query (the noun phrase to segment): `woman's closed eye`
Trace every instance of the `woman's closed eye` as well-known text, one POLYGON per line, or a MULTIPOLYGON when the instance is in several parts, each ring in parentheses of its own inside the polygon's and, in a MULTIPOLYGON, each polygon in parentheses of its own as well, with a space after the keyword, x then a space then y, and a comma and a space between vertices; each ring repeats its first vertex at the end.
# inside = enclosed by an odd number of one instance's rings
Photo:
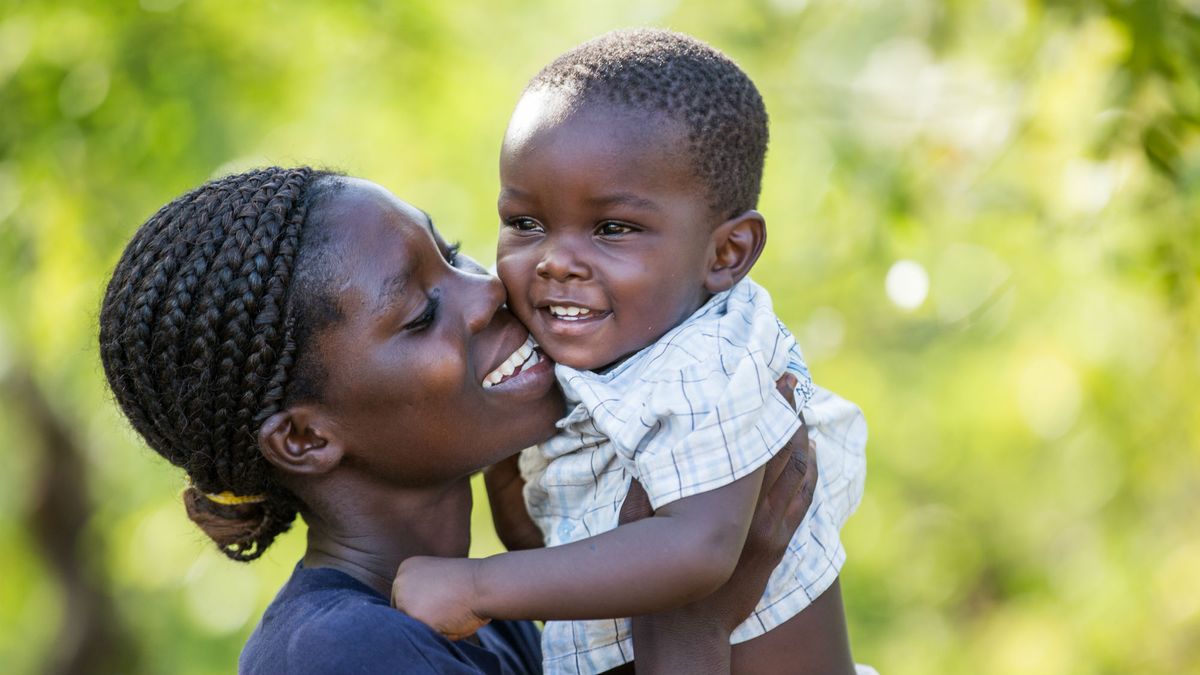
POLYGON ((428 297, 428 300, 420 315, 402 326, 403 330, 408 331, 419 331, 428 327, 434 323, 436 319, 440 302, 440 292, 436 290, 428 297))

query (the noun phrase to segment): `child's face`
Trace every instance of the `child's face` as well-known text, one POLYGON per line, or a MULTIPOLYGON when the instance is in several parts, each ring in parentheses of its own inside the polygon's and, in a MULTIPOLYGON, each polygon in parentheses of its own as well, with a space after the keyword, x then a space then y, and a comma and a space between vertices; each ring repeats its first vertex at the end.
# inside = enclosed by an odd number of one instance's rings
POLYGON ((561 101, 553 94, 535 92, 523 96, 509 125, 501 155, 500 225, 497 259, 498 272, 508 291, 509 306, 553 360, 580 369, 602 369, 652 343, 700 307, 709 296, 703 282, 711 254, 710 235, 719 219, 708 206, 704 186, 694 177, 682 131, 671 121, 657 114, 604 105, 589 105, 564 116, 561 101))

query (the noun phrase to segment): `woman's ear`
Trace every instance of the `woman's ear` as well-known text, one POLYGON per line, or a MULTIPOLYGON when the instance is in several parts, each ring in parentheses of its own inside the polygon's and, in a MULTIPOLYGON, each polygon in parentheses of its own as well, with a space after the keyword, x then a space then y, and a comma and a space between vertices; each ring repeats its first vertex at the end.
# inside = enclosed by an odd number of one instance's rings
POLYGON ((261 453, 273 465, 287 474, 315 475, 329 472, 341 462, 343 449, 329 422, 312 407, 302 405, 289 408, 273 415, 263 422, 259 432, 259 445, 261 453))
POLYGON ((718 293, 728 289, 745 277, 760 255, 766 242, 765 220, 761 214, 755 210, 747 210, 723 222, 714 229, 710 239, 710 258, 705 281, 705 289, 711 293, 718 293))

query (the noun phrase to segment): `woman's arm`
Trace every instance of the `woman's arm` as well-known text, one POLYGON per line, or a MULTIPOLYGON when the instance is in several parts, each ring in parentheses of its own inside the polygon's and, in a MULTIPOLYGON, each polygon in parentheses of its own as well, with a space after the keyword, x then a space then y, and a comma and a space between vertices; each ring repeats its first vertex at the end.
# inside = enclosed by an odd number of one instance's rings
POLYGON ((541 549, 506 553, 480 560, 415 557, 402 563, 393 586, 393 602, 397 607, 454 639, 471 634, 490 619, 583 619, 623 617, 670 609, 710 594, 728 579, 738 561, 761 487, 764 468, 759 469, 727 486, 678 500, 661 508, 654 516, 571 544, 541 549))
POLYGON ((526 509, 523 491, 525 482, 522 477, 518 462, 520 455, 515 455, 483 470, 484 481, 495 528, 501 543, 510 551, 539 548, 544 545, 542 533, 526 509))

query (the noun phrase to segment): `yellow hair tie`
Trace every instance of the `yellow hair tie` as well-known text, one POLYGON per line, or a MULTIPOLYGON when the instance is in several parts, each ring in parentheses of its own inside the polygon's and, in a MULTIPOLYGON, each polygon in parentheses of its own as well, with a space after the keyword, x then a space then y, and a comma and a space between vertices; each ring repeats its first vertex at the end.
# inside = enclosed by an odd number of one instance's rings
POLYGON ((215 503, 228 506, 259 503, 266 501, 267 497, 263 495, 240 496, 228 491, 216 494, 208 493, 203 494, 209 500, 215 503))

